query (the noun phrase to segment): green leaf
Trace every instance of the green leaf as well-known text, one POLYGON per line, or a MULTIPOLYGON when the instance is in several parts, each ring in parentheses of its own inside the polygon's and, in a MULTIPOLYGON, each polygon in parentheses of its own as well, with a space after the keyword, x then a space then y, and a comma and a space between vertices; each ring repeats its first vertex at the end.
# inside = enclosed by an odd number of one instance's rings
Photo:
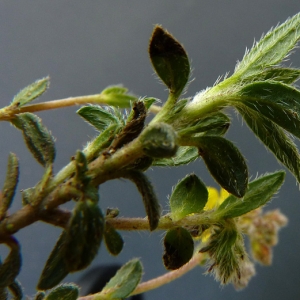
POLYGON ((2 191, 2 198, 0 201, 0 222, 4 217, 11 204, 15 194, 16 187, 18 182, 19 174, 19 164, 18 159, 16 155, 12 153, 9 154, 8 163, 6 177, 2 191))
POLYGON ((187 83, 189 78, 190 70, 189 60, 185 51, 181 44, 170 34, 160 26, 155 26, 152 36, 150 40, 149 51, 151 61, 155 70, 157 74, 170 90, 170 92, 178 96, 179 96, 182 91, 187 83))
POLYGON ((217 136, 204 136, 195 138, 195 144, 197 143, 200 154, 205 162, 208 169, 217 182, 226 190, 230 193, 238 197, 242 197, 245 193, 248 182, 248 176, 247 165, 242 155, 236 147, 229 141, 224 138, 217 136))
POLYGON ((178 147, 178 149, 174 157, 168 158, 155 159, 152 165, 157 166, 165 167, 166 166, 178 166, 187 164, 195 160, 199 157, 198 149, 196 147, 184 146, 180 146, 182 147, 178 147))
POLYGON ((103 109, 99 106, 85 106, 76 111, 78 112, 77 113, 89 123, 97 129, 97 130, 102 131, 109 127, 111 125, 115 124, 119 124, 119 121, 117 117, 107 109, 103 109))
POLYGON ((181 129, 177 132, 179 136, 191 136, 191 135, 205 132, 205 134, 212 135, 222 135, 226 132, 229 127, 230 123, 230 118, 226 115, 220 112, 216 112, 209 116, 199 120, 196 123, 188 125, 185 125, 184 129, 181 129))
POLYGON ((64 257, 65 257, 64 252, 64 248, 66 240, 67 235, 65 231, 63 231, 58 240, 48 259, 40 277, 37 287, 38 290, 46 290, 54 287, 60 283, 69 273, 64 257))
POLYGON ((176 134, 174 130, 170 125, 163 123, 156 123, 149 126, 144 130, 140 136, 140 140, 142 144, 144 154, 151 157, 156 158, 166 158, 171 157, 175 155, 177 150, 176 139, 176 134))
POLYGON ((122 236, 108 223, 106 221, 104 234, 105 242, 105 243, 109 252, 113 255, 115 256, 119 254, 122 251, 124 243, 122 236))
POLYGON ((22 130, 25 141, 29 149, 38 162, 44 166, 48 165, 53 163, 55 156, 55 149, 54 138, 47 129, 43 125, 40 118, 33 114, 29 113, 21 113, 16 116, 16 118, 12 121, 15 126, 22 130))
POLYGON ((285 176, 285 172, 281 171, 272 173, 259 178, 251 182, 248 187, 245 195, 242 200, 235 197, 231 195, 221 204, 215 214, 220 218, 232 218, 240 216, 246 214, 246 213, 266 204, 279 189, 283 183, 285 176))
POLYGON ((164 241, 165 252, 163 256, 164 266, 169 270, 174 270, 179 268, 188 262, 192 258, 194 250, 194 243, 191 234, 185 229, 181 227, 177 227, 167 231, 164 241))
POLYGON ((130 171, 123 175, 124 178, 127 178, 134 182, 138 190, 142 196, 144 205, 148 217, 150 229, 152 231, 156 229, 158 225, 161 213, 161 208, 153 187, 151 183, 147 177, 143 172, 139 171, 130 171))
POLYGON ((8 299, 8 295, 7 290, 6 288, 0 288, 0 299, 3 300, 1 299, 6 300, 8 299))
POLYGON ((34 300, 41 300, 45 299, 45 292, 39 292, 35 294, 34 300))
POLYGON ((140 100, 144 103, 144 104, 147 110, 149 110, 152 105, 153 104, 157 102, 160 102, 160 100, 156 98, 152 97, 145 97, 140 100))
POLYGON ((64 248, 64 252, 66 264, 69 271, 73 272, 81 270, 87 267, 92 261, 98 252, 102 239, 104 227, 103 216, 101 211, 97 204, 90 200, 80 201, 76 205, 73 211, 66 230, 67 234, 64 248))
POLYGON ((246 82, 252 83, 256 81, 265 81, 270 80, 279 82, 287 84, 291 84, 295 82, 299 79, 300 75, 300 70, 298 69, 275 67, 274 67, 261 71, 261 72, 254 75, 248 77, 243 80, 243 84, 248 83, 246 82))
POLYGON ((22 263, 22 259, 20 251, 20 246, 17 240, 11 236, 9 239, 10 240, 6 242, 7 245, 10 249, 10 251, 6 258, 2 264, 0 264, 0 288, 4 288, 14 283, 15 279, 19 273, 21 268, 22 263))
POLYGON ((100 295, 105 295, 109 299, 123 299, 130 295, 134 290, 141 280, 142 274, 143 269, 139 259, 133 259, 128 262, 119 269, 114 277, 110 279, 110 280, 106 285, 102 291, 100 295))
POLYGON ((258 83, 249 84, 240 91, 241 99, 232 103, 239 105, 238 101, 271 120, 286 130, 290 132, 299 138, 300 138, 300 101, 300 92, 294 88, 278 82, 256 82, 258 83))
POLYGON ((60 285, 51 291, 50 292, 46 297, 45 300, 75 300, 78 298, 79 294, 79 287, 74 284, 63 284, 61 285, 60 285))
POLYGON ((106 98, 105 99, 105 104, 121 108, 126 108, 130 107, 132 103, 138 100, 136 96, 127 93, 128 89, 121 86, 110 86, 105 89, 101 92, 101 96, 106 98))
POLYGON ((239 107, 238 110, 243 117, 247 124, 250 128, 256 135, 269 149, 282 164, 287 167, 300 183, 300 156, 297 148, 293 141, 292 141, 280 127, 270 120, 262 116, 257 112, 250 109, 246 107, 239 107))
POLYGON ((268 33, 257 43, 254 46, 248 53, 246 53, 243 59, 236 67, 235 71, 235 75, 244 78, 260 73, 262 69, 268 68, 273 66, 281 62, 287 55, 296 45, 299 40, 300 36, 300 14, 296 14, 295 16, 289 19, 284 23, 268 33))
POLYGON ((41 95, 46 91, 49 86, 49 77, 45 77, 45 78, 38 80, 21 90, 14 98, 11 104, 16 106, 21 107, 35 99, 41 95))
POLYGON ((174 221, 180 220, 187 215, 193 213, 198 213, 202 211, 205 206, 208 199, 208 192, 206 187, 203 183, 195 174, 192 174, 187 176, 178 183, 175 187, 171 195, 170 200, 171 216, 174 221))

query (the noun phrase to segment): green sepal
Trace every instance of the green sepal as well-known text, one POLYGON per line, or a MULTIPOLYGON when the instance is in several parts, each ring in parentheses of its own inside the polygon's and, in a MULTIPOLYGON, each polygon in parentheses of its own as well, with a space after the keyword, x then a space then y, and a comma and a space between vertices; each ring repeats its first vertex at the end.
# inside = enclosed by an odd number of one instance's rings
POLYGON ((160 26, 156 26, 153 31, 152 36, 150 40, 149 51, 151 61, 154 68, 157 74, 160 78, 166 85, 175 96, 179 96, 182 91, 188 82, 190 71, 189 59, 182 45, 170 34, 160 26))
POLYGON ((143 172, 139 171, 129 171, 122 176, 129 179, 134 182, 136 186, 142 197, 147 216, 148 216, 150 231, 152 231, 156 229, 158 225, 161 214, 161 207, 158 200, 153 187, 147 176, 143 172))
POLYGON ((265 81, 270 80, 279 82, 287 84, 292 84, 298 80, 300 76, 300 70, 298 69, 287 68, 277 67, 271 67, 273 68, 266 69, 254 75, 247 77, 243 80, 243 84, 248 83, 246 82, 252 83, 256 81, 265 81))
POLYGON ((10 249, 10 251, 6 258, 2 264, 0 264, 0 288, 5 288, 9 286, 14 283, 15 279, 19 273, 21 269, 22 261, 22 259, 20 251, 20 246, 18 242, 15 238, 11 237, 10 236, 9 241, 5 242, 10 249))
POLYGON ((240 216, 245 214, 248 212, 253 210, 266 204, 279 189, 284 182, 285 174, 284 170, 278 172, 272 173, 261 177, 255 180, 250 183, 244 196, 242 200, 237 198, 232 195, 225 199, 223 203, 219 207, 215 213, 217 217, 221 219, 226 218, 232 218, 240 216))
POLYGON ((229 127, 230 123, 230 118, 226 115, 220 112, 217 112, 209 116, 199 120, 195 123, 187 125, 185 125, 184 129, 181 129, 177 131, 178 135, 181 136, 190 136, 194 134, 203 133, 207 134, 208 135, 221 135, 225 134, 229 127))
POLYGON ((119 232, 114 229, 110 224, 106 222, 105 227, 104 234, 104 238, 106 246, 108 250, 112 255, 116 256, 122 251, 124 243, 123 239, 119 232))
POLYGON ((77 285, 73 284, 62 284, 50 291, 50 293, 46 296, 45 300, 75 300, 78 298, 79 294, 79 289, 77 285))
POLYGON ((92 261, 98 252, 102 239, 104 228, 103 214, 98 206, 95 202, 88 200, 81 200, 77 202, 66 229, 66 239, 64 247, 64 255, 67 268, 70 272, 75 272, 86 268, 92 261))
POLYGON ((55 149, 54 138, 42 123, 40 118, 35 115, 31 113, 22 113, 17 115, 15 119, 12 120, 12 123, 17 127, 22 130, 25 141, 27 146, 35 158, 41 165, 45 166, 53 163, 55 156, 55 149))
POLYGON ((133 259, 128 262, 119 269, 114 277, 113 276, 103 289, 99 295, 99 299, 101 299, 101 295, 105 296, 105 299, 124 299, 132 293, 139 283, 141 279, 143 270, 141 262, 137 259, 133 259))
POLYGON ((14 98, 11 104, 17 106, 17 107, 21 107, 37 98, 45 92, 49 86, 49 77, 45 77, 45 78, 38 80, 21 90, 14 98))
MULTIPOLYGON (((13 296, 14 298, 12 299, 17 300, 22 300, 23 298, 23 290, 21 284, 16 279, 13 283, 8 286, 8 288, 10 292, 13 296)), ((3 299, 1 298, 0 298, 1 300, 3 299)))
POLYGON ((98 131, 102 131, 108 128, 110 125, 115 124, 119 124, 119 119, 112 113, 108 110, 107 109, 103 109, 99 106, 85 106, 76 111, 78 115, 79 115, 98 130, 98 131))
POLYGON ((285 167, 287 167, 296 178, 299 183, 300 181, 300 155, 298 151, 297 147, 294 143, 282 129, 277 125, 273 122, 267 118, 261 115, 257 112, 250 109, 245 106, 241 106, 243 107, 238 107, 238 110, 247 124, 250 128, 255 134, 285 167))
POLYGON ((202 181, 194 174, 192 174, 187 176, 178 183, 175 187, 169 199, 171 212, 171 216, 174 221, 178 221, 189 214, 201 212, 205 206, 207 202, 208 198, 208 192, 206 187, 202 181))
POLYGON ((168 158, 155 159, 152 165, 155 166, 165 167, 166 166, 178 166, 187 164, 194 161, 195 160, 199 157, 198 149, 196 147, 184 146, 180 146, 177 151, 174 157, 168 158))
POLYGON ((121 86, 110 86, 103 90, 101 93, 102 96, 105 97, 105 101, 106 105, 109 105, 121 108, 126 108, 130 107, 132 103, 138 100, 136 96, 129 94, 128 93, 128 89, 121 86))
POLYGON ((255 74, 259 74, 263 69, 275 66, 276 65, 281 62, 296 45, 299 40, 300 36, 300 15, 299 13, 294 16, 279 26, 269 32, 257 43, 254 46, 244 57, 242 61, 236 66, 235 73, 234 75, 238 76, 242 78, 246 78, 255 74))
MULTIPOLYGON (((246 106, 268 118, 286 130, 290 132, 299 138, 300 138, 300 99, 300 92, 296 89, 282 83, 276 82, 256 82, 258 83, 249 84, 240 91, 241 99, 238 100, 241 104, 246 106)), ((233 105, 239 105, 239 102, 233 102, 233 105)))
POLYGON ((19 175, 19 164, 17 156, 13 153, 10 153, 9 155, 7 169, 6 177, 3 188, 2 189, 2 197, 0 201, 0 222, 4 217, 11 204, 15 194, 16 187, 18 183, 19 175))
POLYGON ((215 136, 203 136, 195 138, 195 142, 198 146, 199 152, 205 162, 207 167, 214 178, 222 187, 230 193, 238 197, 243 197, 246 191, 248 180, 248 174, 247 165, 244 158, 237 148, 229 141, 223 137, 215 136))
POLYGON ((64 250, 67 235, 65 231, 63 231, 60 236, 49 257, 45 265, 39 280, 37 287, 38 290, 45 290, 50 289, 54 287, 60 283, 69 273, 64 257, 65 257, 64 250))
POLYGON ((171 157, 175 155, 177 150, 176 139, 176 134, 174 130, 170 125, 163 123, 156 123, 149 126, 144 130, 140 136, 140 140, 142 144, 144 154, 154 158, 166 158, 171 157))
POLYGON ((172 229, 168 230, 166 235, 164 238, 164 245, 165 251, 163 257, 164 264, 167 270, 174 270, 179 268, 188 262, 192 258, 194 250, 194 243, 191 234, 185 229, 181 227, 177 227, 172 229))

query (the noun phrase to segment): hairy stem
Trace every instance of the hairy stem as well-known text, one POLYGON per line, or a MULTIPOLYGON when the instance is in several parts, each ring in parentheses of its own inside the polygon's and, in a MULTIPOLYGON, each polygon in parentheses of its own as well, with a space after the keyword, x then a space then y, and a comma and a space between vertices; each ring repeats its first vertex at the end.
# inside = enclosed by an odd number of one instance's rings
MULTIPOLYGON (((55 109, 67 107, 72 106, 88 104, 99 104, 110 105, 111 100, 111 96, 109 97, 106 95, 100 94, 91 95, 74 97, 65 98, 65 99, 54 100, 46 102, 23 106, 24 107, 7 107, 1 110, 0 111, 0 121, 6 121, 12 119, 17 114, 27 112, 32 112, 30 113, 36 112, 55 109)), ((162 108, 156 105, 152 105, 149 110, 154 113, 158 113, 162 108)), ((129 106, 123 108, 129 107, 129 106)))

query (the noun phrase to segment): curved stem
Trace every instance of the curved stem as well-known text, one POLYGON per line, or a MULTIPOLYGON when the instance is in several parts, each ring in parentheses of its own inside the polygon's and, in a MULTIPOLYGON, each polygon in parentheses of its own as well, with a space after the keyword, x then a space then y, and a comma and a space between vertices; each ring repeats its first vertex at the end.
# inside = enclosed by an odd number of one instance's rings
MULTIPOLYGON (((67 107, 72 106, 88 104, 98 104, 111 105, 112 98, 102 94, 97 94, 93 95, 81 96, 75 97, 71 97, 63 99, 55 100, 29 105, 24 106, 19 108, 20 107, 6 107, 0 110, 0 121, 9 120, 13 118, 17 114, 27 112, 36 112, 55 109, 67 107)), ((158 113, 161 109, 161 107, 156 105, 152 105, 149 110, 154 113, 158 113)), ((130 107, 128 103, 124 103, 124 108, 130 107)))

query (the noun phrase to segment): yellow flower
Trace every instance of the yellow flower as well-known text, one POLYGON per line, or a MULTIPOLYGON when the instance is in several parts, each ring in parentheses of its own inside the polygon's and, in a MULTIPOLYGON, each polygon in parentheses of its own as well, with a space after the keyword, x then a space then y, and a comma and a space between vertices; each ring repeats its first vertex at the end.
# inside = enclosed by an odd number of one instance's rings
MULTIPOLYGON (((222 189, 221 188, 220 192, 215 188, 211 187, 207 187, 208 193, 208 200, 204 208, 205 212, 206 211, 218 208, 222 203, 229 195, 229 194, 226 190, 222 189)), ((202 242, 207 242, 212 233, 212 228, 209 228, 203 232, 201 236, 202 242)))
POLYGON ((207 187, 208 191, 208 200, 204 208, 204 210, 211 210, 216 208, 220 206, 225 199, 229 196, 229 194, 226 190, 222 189, 221 188, 220 192, 216 189, 212 187, 207 187))

